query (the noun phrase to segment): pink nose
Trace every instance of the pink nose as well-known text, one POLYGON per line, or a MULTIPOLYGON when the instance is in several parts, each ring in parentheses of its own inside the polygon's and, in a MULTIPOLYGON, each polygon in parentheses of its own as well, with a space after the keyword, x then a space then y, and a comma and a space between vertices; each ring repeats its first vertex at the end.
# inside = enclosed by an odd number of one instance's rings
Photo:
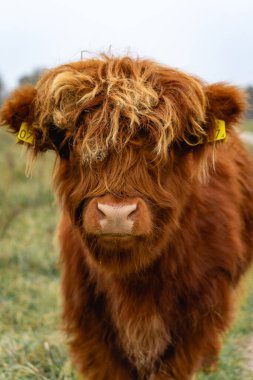
POLYGON ((124 237, 129 238, 140 236, 146 236, 152 232, 152 215, 145 201, 140 197, 116 197, 111 194, 106 194, 91 199, 84 210, 83 217, 83 224, 84 230, 87 235, 97 235, 100 242, 106 240, 108 242, 112 237, 114 242, 116 237, 120 239, 124 237))
POLYGON ((137 210, 137 203, 129 204, 120 204, 120 203, 112 205, 98 202, 97 204, 97 208, 100 212, 100 218, 99 222, 101 229, 102 234, 131 234, 134 222, 134 216, 137 210))

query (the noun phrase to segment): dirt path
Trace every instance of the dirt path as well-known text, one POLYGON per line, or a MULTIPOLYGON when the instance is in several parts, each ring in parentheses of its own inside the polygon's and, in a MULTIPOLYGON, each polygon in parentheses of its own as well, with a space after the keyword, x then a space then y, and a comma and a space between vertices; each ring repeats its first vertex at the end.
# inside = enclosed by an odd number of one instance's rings
POLYGON ((253 371, 253 334, 248 341, 247 343, 246 350, 246 354, 247 368, 248 368, 253 371))
POLYGON ((244 141, 250 144, 253 144, 253 133, 249 132, 244 132, 240 134, 242 135, 241 136, 244 141))

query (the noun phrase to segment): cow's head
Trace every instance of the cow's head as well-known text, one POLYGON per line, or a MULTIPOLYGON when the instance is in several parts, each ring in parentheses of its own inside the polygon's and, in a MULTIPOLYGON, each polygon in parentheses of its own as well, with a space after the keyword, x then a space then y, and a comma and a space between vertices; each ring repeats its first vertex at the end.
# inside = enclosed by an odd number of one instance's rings
POLYGON ((24 135, 31 135, 26 144, 33 158, 49 149, 56 151, 55 185, 64 210, 70 215, 73 225, 78 229, 94 263, 104 269, 120 273, 126 273, 146 267, 162 253, 175 230, 180 223, 180 217, 193 186, 206 177, 211 166, 216 147, 220 143, 215 143, 216 119, 225 121, 228 135, 232 129, 232 124, 237 122, 245 107, 245 96, 235 87, 224 84, 207 85, 196 78, 146 60, 134 60, 128 57, 118 59, 103 57, 99 59, 83 61, 61 66, 45 73, 35 88, 31 86, 22 87, 12 93, 1 109, 1 125, 7 125, 10 131, 18 134, 22 125, 24 135))

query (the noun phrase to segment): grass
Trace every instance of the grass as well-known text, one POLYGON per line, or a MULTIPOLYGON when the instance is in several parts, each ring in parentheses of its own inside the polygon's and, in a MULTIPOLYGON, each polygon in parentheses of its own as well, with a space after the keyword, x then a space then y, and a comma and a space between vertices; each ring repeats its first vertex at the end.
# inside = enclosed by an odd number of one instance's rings
POLYGON ((199 374, 196 380, 253 380, 253 372, 250 368, 246 359, 247 355, 249 338, 253 333, 253 293, 250 294, 250 291, 253 287, 253 271, 251 271, 247 276, 245 284, 245 292, 240 309, 237 313, 236 321, 232 329, 227 335, 225 339, 225 343, 221 354, 218 373, 208 374, 210 375, 199 374))
POLYGON ((0 190, 0 242, 1 246, 0 257, 0 276, 1 280, 0 301, 0 380, 38 379, 67 380, 75 378, 68 363, 63 337, 59 331, 60 309, 59 278, 57 249, 53 243, 55 227, 58 219, 58 213, 50 187, 50 181, 53 162, 53 157, 47 157, 37 164, 32 178, 26 178, 24 174, 25 166, 25 155, 22 148, 15 145, 15 139, 1 131, 0 144, 1 165, 0 190))
POLYGON ((253 119, 249 119, 244 122, 244 126, 245 130, 250 131, 248 132, 253 132, 253 119))
MULTIPOLYGON (((60 330, 60 315, 61 311, 57 246, 54 242, 54 233, 58 218, 58 212, 50 186, 53 158, 49 153, 37 165, 32 178, 25 178, 25 153, 22 154, 22 148, 15 145, 15 139, 0 130, 0 248, 0 276, 1 280, 0 295, 0 380, 26 380, 30 379, 53 380, 72 380, 76 379, 75 375, 68 360, 64 338, 60 330)), ((247 293, 236 323, 231 332, 227 335, 224 348, 222 352, 219 371, 214 374, 206 375, 200 374, 196 380, 253 380, 253 372, 248 371, 245 355, 247 340, 253 330, 253 294, 247 293)), ((253 289, 253 276, 249 275, 247 281, 247 290, 253 289)))

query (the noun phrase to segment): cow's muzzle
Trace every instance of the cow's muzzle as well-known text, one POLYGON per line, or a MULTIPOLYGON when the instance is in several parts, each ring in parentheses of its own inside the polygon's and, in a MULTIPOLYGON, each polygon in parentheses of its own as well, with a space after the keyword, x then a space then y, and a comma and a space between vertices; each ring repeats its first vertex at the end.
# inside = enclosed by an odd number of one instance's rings
POLYGON ((84 211, 84 215, 83 220, 85 233, 99 236, 101 238, 106 240, 115 239, 123 241, 135 236, 141 236, 150 235, 152 228, 152 222, 151 213, 147 204, 141 197, 119 198, 109 194, 105 195, 100 197, 96 197, 91 200, 90 201, 84 211))

